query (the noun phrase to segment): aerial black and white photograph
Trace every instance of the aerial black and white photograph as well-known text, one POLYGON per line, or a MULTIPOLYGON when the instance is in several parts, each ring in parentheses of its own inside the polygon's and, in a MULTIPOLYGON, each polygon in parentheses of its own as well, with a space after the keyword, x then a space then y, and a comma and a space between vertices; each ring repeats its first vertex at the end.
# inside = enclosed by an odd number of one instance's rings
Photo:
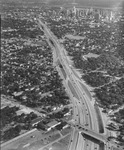
POLYGON ((0 0, 1 26, 1 104, 0 115, 1 121, 0 140, 1 150, 124 150, 124 0, 0 0))

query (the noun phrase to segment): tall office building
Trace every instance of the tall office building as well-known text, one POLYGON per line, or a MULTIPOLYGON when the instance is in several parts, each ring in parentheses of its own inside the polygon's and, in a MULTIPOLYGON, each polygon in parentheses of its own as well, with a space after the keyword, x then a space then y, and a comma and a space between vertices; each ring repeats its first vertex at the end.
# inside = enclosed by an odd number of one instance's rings
POLYGON ((73 13, 71 9, 67 9, 67 16, 68 18, 72 18, 73 17, 73 13))
POLYGON ((122 4, 121 15, 121 16, 120 20, 123 25, 124 25, 124 1, 122 4))
POLYGON ((98 10, 95 10, 94 15, 94 20, 97 24, 98 23, 100 18, 100 14, 98 10))
POLYGON ((76 15, 76 11, 77 11, 75 6, 74 5, 73 10, 74 15, 76 15))
POLYGON ((79 16, 81 17, 85 17, 86 16, 86 12, 85 9, 80 9, 79 12, 79 16))
POLYGON ((118 41, 119 45, 118 43, 119 47, 118 51, 120 55, 121 56, 124 58, 124 1, 122 4, 121 15, 119 23, 118 21, 119 28, 118 41))
POLYGON ((113 11, 110 11, 110 21, 113 21, 114 17, 114 15, 113 11))

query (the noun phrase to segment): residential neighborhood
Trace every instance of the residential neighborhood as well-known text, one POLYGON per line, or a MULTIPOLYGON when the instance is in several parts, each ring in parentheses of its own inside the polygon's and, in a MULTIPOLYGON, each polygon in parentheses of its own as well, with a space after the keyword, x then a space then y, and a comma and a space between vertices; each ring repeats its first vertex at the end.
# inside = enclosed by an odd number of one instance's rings
POLYGON ((37 2, 27 0, 15 2, 15 0, 0 2, 1 10, 1 83, 1 131, 0 129, 2 150, 53 150, 94 150, 120 150, 124 149, 124 37, 124 3, 120 3, 115 7, 111 8, 107 7, 91 6, 91 0, 87 5, 81 5, 80 2, 60 1, 42 1, 37 0, 37 2))

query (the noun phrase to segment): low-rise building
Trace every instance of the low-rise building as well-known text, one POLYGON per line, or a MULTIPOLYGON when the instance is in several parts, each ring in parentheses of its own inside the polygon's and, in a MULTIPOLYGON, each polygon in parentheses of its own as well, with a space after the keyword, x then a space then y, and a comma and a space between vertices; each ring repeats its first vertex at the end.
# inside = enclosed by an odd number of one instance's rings
POLYGON ((53 128, 60 124, 62 122, 58 122, 55 120, 47 124, 48 128, 47 127, 47 131, 49 131, 53 128))
POLYGON ((32 126, 37 125, 41 120, 42 122, 42 117, 39 117, 37 118, 33 120, 32 120, 31 124, 32 126))

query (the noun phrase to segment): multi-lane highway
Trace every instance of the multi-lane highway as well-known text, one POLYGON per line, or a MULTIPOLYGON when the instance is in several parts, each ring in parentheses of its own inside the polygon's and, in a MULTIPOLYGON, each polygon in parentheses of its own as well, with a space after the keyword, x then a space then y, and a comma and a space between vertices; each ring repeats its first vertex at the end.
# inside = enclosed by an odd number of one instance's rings
MULTIPOLYGON (((74 97, 70 98, 73 100, 74 106, 74 117, 75 123, 82 124, 82 125, 84 124, 89 127, 91 128, 93 128, 91 127, 95 125, 92 125, 92 121, 90 120, 94 117, 91 118, 89 114, 89 110, 91 109, 87 108, 89 109, 85 109, 88 107, 85 106, 86 104, 84 101, 82 106, 81 104, 82 102, 83 97, 84 98, 82 94, 84 94, 80 91, 79 91, 80 89, 75 90, 76 83, 74 81, 72 71, 68 67, 70 66, 66 66, 66 64, 64 62, 62 54, 61 48, 55 39, 54 44, 54 45, 52 44, 54 43, 51 43, 51 40, 49 40, 50 42, 53 46, 56 46, 60 51, 57 50, 56 52, 57 54, 55 55, 60 57, 58 57, 59 61, 60 62, 63 67, 63 68, 68 76, 67 75, 66 82, 66 86, 72 95, 74 97), (78 105, 79 102, 79 107, 78 105)), ((47 31, 45 32, 48 39, 52 39, 52 37, 51 37, 48 29, 44 27, 44 29, 47 31)), ((74 140, 72 141, 76 141, 76 136, 75 136, 71 138, 74 140)), ((71 147, 70 145, 70 150, 71 150, 76 146, 73 146, 73 143, 71 147)), ((57 60, 53 60, 56 62, 58 62, 57 60)), ((40 24, 42 24, 43 25, 41 21, 40 24)), ((95 126, 96 128, 96 125, 95 126)))
MULTIPOLYGON (((74 128, 70 141, 69 150, 83 150, 81 149, 90 150, 97 149, 101 150, 103 149, 107 150, 110 149, 112 150, 114 146, 116 148, 118 147, 112 141, 108 142, 107 137, 106 135, 99 133, 99 127, 97 118, 95 110, 90 101, 91 101, 90 97, 91 99, 90 93, 86 92, 81 84, 80 85, 81 79, 78 77, 77 77, 72 69, 69 65, 63 49, 59 43, 58 40, 53 34, 47 27, 40 19, 37 19, 37 22, 41 30, 43 30, 47 39, 48 42, 54 51, 53 52, 53 62, 61 76, 64 80, 63 81, 68 93, 69 94, 73 104, 73 108, 74 112, 73 116, 74 122, 74 128), (103 142, 104 148, 100 148, 100 146, 94 143, 89 140, 84 140, 85 141, 79 142, 79 141, 83 140, 83 135, 82 137, 80 134, 81 132, 89 136, 102 142, 103 142), (82 142, 86 143, 84 144, 82 144, 82 142)), ((123 147, 119 147, 119 149, 118 150, 124 149, 123 147)))

